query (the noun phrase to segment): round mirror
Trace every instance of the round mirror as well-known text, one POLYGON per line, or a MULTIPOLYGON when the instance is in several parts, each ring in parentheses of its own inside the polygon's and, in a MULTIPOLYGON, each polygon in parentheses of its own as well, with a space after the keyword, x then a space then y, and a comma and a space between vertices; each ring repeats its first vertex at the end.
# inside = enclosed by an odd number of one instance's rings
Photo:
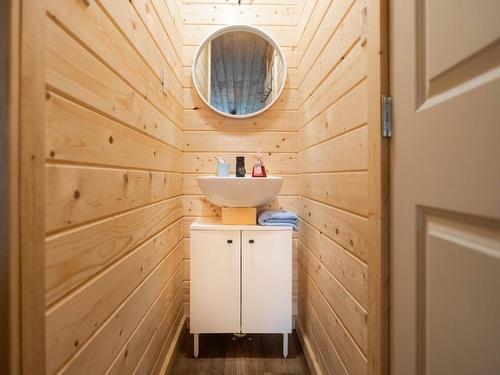
POLYGON ((209 36, 199 48, 195 56, 192 72, 194 84, 198 93, 205 103, 213 110, 222 115, 233 118, 246 118, 255 116, 263 112, 273 105, 280 95, 284 87, 286 78, 286 65, 282 50, 274 40, 265 32, 255 27, 243 25, 236 25, 222 28, 209 36))

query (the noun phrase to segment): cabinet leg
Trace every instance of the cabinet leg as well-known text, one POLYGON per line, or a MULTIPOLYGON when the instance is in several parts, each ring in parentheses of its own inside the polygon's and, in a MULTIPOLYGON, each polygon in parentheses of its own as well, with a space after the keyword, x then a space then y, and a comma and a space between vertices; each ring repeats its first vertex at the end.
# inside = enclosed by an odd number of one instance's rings
POLYGON ((288 333, 284 333, 283 336, 283 357, 286 358, 288 357, 288 333))
POLYGON ((196 333, 194 335, 194 357, 197 358, 198 358, 199 352, 199 335, 200 334, 196 333))

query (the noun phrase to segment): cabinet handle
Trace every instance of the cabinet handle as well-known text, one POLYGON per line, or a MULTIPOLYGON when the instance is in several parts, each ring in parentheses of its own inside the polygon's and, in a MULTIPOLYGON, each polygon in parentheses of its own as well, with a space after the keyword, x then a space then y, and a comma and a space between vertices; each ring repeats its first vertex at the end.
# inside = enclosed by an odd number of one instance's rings
POLYGON ((233 242, 233 240, 232 239, 228 239, 227 242, 228 244, 232 244, 233 242))
POLYGON ((254 244, 252 243, 256 242, 252 239, 250 239, 249 242, 250 244, 254 244))

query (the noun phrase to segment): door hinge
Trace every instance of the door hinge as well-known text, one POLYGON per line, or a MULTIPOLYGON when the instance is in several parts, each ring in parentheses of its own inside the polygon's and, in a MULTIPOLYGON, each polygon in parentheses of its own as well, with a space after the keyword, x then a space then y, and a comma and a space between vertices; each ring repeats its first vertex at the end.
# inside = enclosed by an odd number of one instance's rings
POLYGON ((388 96, 382 96, 382 131, 383 137, 387 138, 391 138, 392 136, 392 97, 388 96))

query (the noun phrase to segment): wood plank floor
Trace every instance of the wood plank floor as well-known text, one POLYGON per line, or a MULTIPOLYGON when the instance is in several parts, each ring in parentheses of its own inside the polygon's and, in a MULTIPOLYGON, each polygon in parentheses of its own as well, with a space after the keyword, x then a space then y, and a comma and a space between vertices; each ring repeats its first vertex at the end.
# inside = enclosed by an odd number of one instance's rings
POLYGON ((252 334, 238 339, 231 334, 210 334, 200 335, 200 351, 198 359, 193 358, 193 336, 185 330, 179 346, 179 351, 167 375, 201 374, 206 375, 245 375, 264 374, 268 375, 287 374, 310 374, 299 340, 295 333, 289 336, 289 356, 286 360, 282 356, 282 335, 272 335, 252 334))

